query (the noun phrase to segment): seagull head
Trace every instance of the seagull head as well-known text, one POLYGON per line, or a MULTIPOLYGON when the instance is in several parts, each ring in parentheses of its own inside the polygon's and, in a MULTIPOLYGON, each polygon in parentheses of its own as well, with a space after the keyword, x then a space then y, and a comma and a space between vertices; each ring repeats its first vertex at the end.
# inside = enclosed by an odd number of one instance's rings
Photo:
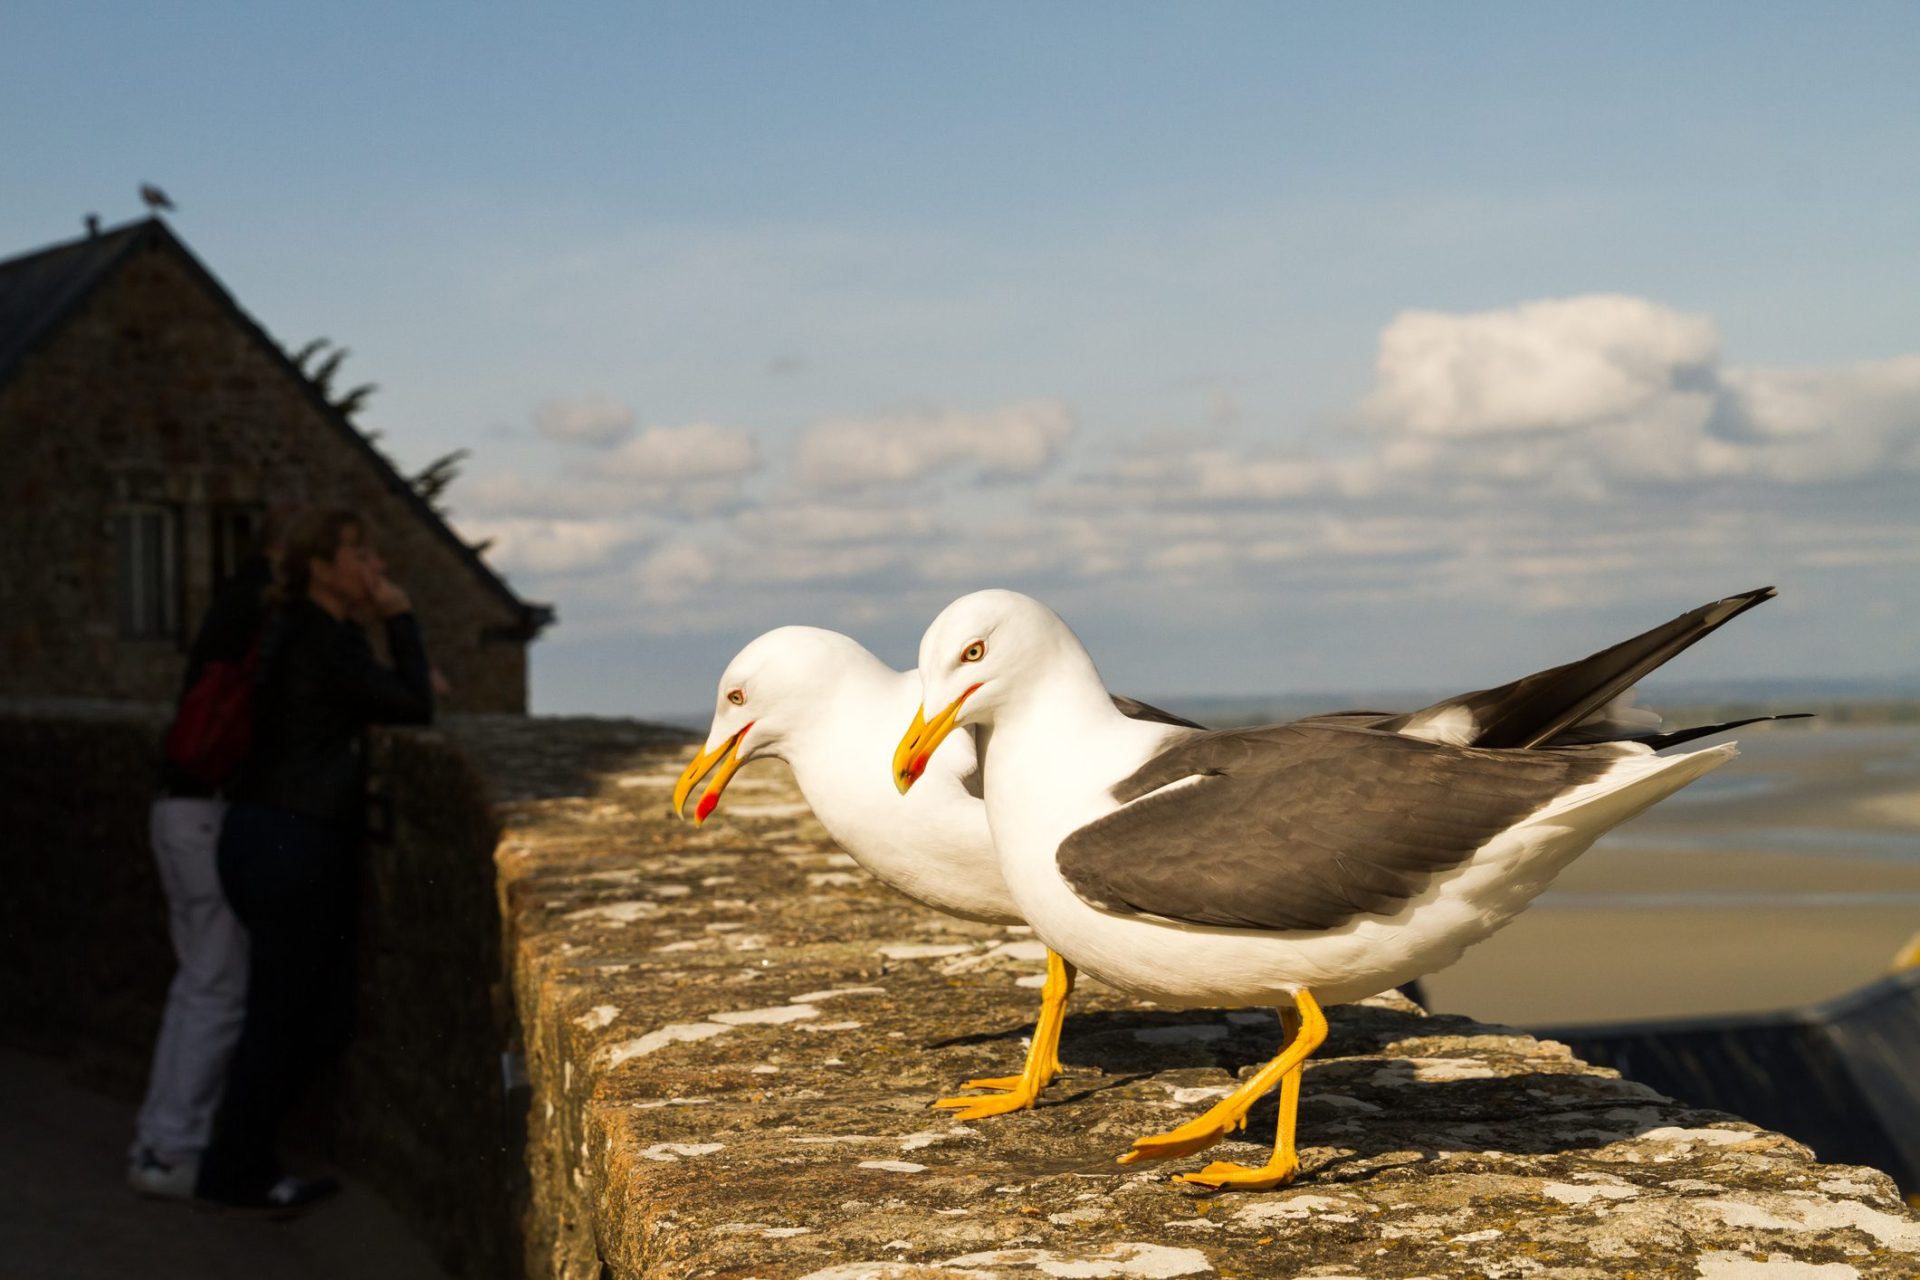
POLYGON ((814 720, 834 694, 839 674, 847 670, 856 654, 874 661, 855 641, 838 633, 809 627, 791 626, 768 631, 745 646, 728 664, 718 684, 713 717, 706 742, 680 776, 673 795, 673 809, 682 816, 693 789, 712 774, 692 816, 698 825, 711 815, 735 772, 749 761, 765 757, 784 758, 784 748, 814 720))
POLYGON ((994 589, 963 596, 944 609, 924 634, 918 655, 924 702, 894 755, 894 784, 904 794, 921 775, 942 741, 957 727, 992 724, 996 715, 1063 661, 1091 667, 1082 645, 1058 615, 1037 600, 1013 591, 994 589), (940 709, 928 720, 929 708, 940 709))

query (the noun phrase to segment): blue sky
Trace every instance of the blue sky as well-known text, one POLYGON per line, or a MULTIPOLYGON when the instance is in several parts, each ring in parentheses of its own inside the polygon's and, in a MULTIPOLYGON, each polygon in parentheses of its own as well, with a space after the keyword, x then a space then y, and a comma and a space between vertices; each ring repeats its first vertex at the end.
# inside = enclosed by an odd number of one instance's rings
POLYGON ((535 650, 536 706, 641 712, 702 707, 726 658, 755 632, 791 620, 840 627, 904 663, 924 622, 951 596, 984 584, 1025 588, 1063 609, 1117 684, 1151 694, 1482 684, 1575 655, 1722 592, 1777 580, 1784 598, 1686 662, 1685 676, 1907 676, 1920 668, 1920 242, 1920 12, 1909 6, 704 5, 700 6, 117 6, 13 5, 0 105, 0 253, 68 236, 86 211, 130 218, 139 181, 160 182, 181 206, 172 223, 269 330, 291 346, 322 333, 354 348, 346 374, 382 384, 364 419, 406 464, 472 446, 452 509, 525 595, 557 602, 563 621, 535 650))

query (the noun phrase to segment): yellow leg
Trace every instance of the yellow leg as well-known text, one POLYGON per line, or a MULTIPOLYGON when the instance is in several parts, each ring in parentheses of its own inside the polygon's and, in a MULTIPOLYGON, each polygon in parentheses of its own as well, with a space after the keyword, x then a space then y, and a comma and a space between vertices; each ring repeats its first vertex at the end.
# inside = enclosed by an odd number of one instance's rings
POLYGON ((956 1109, 955 1119, 965 1121, 1030 1108, 1049 1082, 1061 1071, 1057 1050, 1064 1021, 1065 1006, 1075 981, 1075 967, 1049 948, 1047 955, 1047 977, 1042 993, 1042 1003, 1023 1070, 1018 1076, 971 1079, 961 1087, 1003 1090, 996 1097, 960 1096, 938 1099, 934 1107, 956 1109))
POLYGON ((1287 1040, 1281 1054, 1200 1117, 1169 1132, 1137 1139, 1130 1150, 1118 1158, 1120 1163, 1185 1156, 1209 1147, 1244 1125, 1247 1113, 1257 1100, 1278 1085, 1282 1092, 1273 1158, 1259 1170, 1217 1161, 1199 1173, 1182 1175, 1177 1179, 1216 1187, 1230 1185, 1246 1189, 1262 1189, 1288 1183, 1296 1171, 1295 1135, 1300 1079, 1305 1060, 1326 1039, 1326 1020, 1311 993, 1303 989, 1295 995, 1296 1010, 1282 1010, 1281 1017, 1287 1040))

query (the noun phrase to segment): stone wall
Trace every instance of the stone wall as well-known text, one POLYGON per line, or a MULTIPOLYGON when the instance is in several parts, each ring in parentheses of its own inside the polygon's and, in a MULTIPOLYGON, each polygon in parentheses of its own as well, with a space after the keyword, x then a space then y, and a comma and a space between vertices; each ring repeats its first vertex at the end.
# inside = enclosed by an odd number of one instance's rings
POLYGON ((162 701, 173 697, 184 661, 184 637, 127 640, 117 633, 111 512, 120 505, 152 503, 176 507, 181 514, 182 630, 189 637, 213 589, 212 515, 222 504, 315 503, 346 506, 366 513, 395 577, 412 594, 435 661, 454 684, 449 711, 524 711, 526 698, 525 642, 499 638, 519 617, 408 504, 394 480, 328 422, 304 385, 258 342, 171 246, 152 235, 0 388, 0 661, 0 696, 63 696, 162 701))
MULTIPOLYGON (((969 1078, 1014 1070, 1034 1011, 1041 946, 1023 931, 948 920, 885 891, 832 846, 777 766, 745 770, 704 830, 671 819, 666 800, 690 744, 685 736, 629 723, 485 717, 387 742, 397 839, 375 852, 366 1022, 342 1089, 336 1140, 476 1275, 510 1275, 509 1173, 531 1180, 520 1224, 526 1274, 570 1280, 659 1276, 903 1280, 925 1277, 1686 1277, 1699 1280, 1843 1280, 1920 1275, 1920 1224, 1882 1172, 1818 1163, 1804 1147, 1731 1116, 1689 1109, 1518 1031, 1422 1013, 1394 996, 1330 1011, 1331 1039, 1307 1068, 1301 1114, 1302 1178, 1280 1192, 1222 1195, 1170 1183, 1167 1175, 1214 1157, 1260 1161, 1276 1115, 1271 1101, 1253 1111, 1248 1138, 1164 1167, 1115 1165, 1132 1138, 1188 1119, 1274 1050, 1278 1024, 1268 1011, 1164 1011, 1083 982, 1061 1045, 1067 1071, 1033 1112, 962 1124, 927 1105, 969 1078), (502 1134, 500 1076, 485 1073, 508 1030, 493 948, 496 906, 531 1092, 524 1153, 502 1134)), ((46 1047, 89 1047, 92 1061, 139 1061, 166 969, 138 825, 145 803, 130 779, 151 748, 152 721, 76 717, 0 716, 0 828, 27 834, 3 854, 16 895, 0 904, 0 1034, 46 1047)))
MULTIPOLYGON (((1422 1013, 1393 996, 1330 1011, 1331 1038, 1306 1071, 1301 1114, 1302 1178, 1268 1194, 1214 1194, 1167 1179, 1210 1158, 1263 1161, 1276 1115, 1272 1101, 1254 1109, 1247 1138, 1166 1167, 1115 1165, 1132 1138, 1188 1120, 1277 1047, 1277 1022, 1269 1012, 1148 1009, 1084 981, 1065 1024, 1065 1075, 1032 1112, 961 1124, 927 1105, 968 1078, 1016 1071, 1035 1008, 1041 946, 1024 932, 950 920, 891 895, 835 850, 777 766, 743 771, 705 830, 671 820, 666 797, 689 748, 655 749, 638 740, 577 769, 580 783, 507 805, 499 861, 513 974, 534 1093, 529 1273, 575 1280, 643 1276, 911 1280, 918 1277, 1685 1277, 1703 1280, 1839 1280, 1920 1275, 1920 1223, 1880 1171, 1819 1164, 1803 1146, 1731 1116, 1689 1109, 1517 1031, 1422 1013)), ((539 736, 538 768, 559 778, 581 740, 539 736)))
MULTIPOLYGON (((524 1185, 520 1116, 509 1111, 501 1059, 512 1043, 511 1010, 501 964, 492 859, 497 830, 485 788, 464 755, 436 732, 382 734, 375 750, 382 791, 392 800, 392 835, 370 847, 364 893, 358 1031, 352 1048, 296 1124, 295 1144, 330 1156, 377 1186, 412 1222, 456 1275, 502 1279, 519 1274, 518 1198, 524 1185)), ((138 708, 41 704, 0 710, 0 884, 0 1042, 61 1056, 80 1081, 127 1099, 139 1098, 172 961, 165 932, 165 909, 147 842, 147 810, 162 713, 138 708)), ((119 1153, 101 1152, 104 1169, 119 1153)))

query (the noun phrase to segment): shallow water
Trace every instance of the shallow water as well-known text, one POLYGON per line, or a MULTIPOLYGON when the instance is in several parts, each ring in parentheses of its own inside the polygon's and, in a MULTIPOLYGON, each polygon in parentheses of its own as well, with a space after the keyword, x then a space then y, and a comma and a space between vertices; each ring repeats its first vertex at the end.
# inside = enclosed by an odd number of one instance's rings
POLYGON ((1840 856, 1899 861, 1920 861, 1920 831, 1868 830, 1826 826, 1783 827, 1757 826, 1750 828, 1712 832, 1675 834, 1660 830, 1622 830, 1607 834, 1594 848, 1660 848, 1683 852, 1725 852, 1748 849, 1798 853, 1810 856, 1840 856))
MULTIPOLYGON (((1920 797, 1920 725, 1823 730, 1785 726, 1738 735, 1742 754, 1726 766, 1659 804, 1647 814, 1602 838, 1588 857, 1604 857, 1608 851, 1661 851, 1679 855, 1756 853, 1886 864, 1920 865, 1920 804, 1909 821, 1901 821, 1902 798, 1920 797)), ((1917 895, 1896 889, 1771 892, 1759 885, 1672 893, 1570 893, 1550 890, 1539 905, 1566 909, 1797 905, 1825 907, 1909 905, 1917 895)))
POLYGON ((1510 1022, 1551 1024, 1780 1008, 1835 996, 1877 978, 1920 926, 1920 725, 1863 728, 1778 727, 1737 732, 1741 756, 1602 839, 1514 922, 1427 981, 1437 1007, 1510 1022))
POLYGON ((1532 906, 1534 910, 1645 910, 1737 907, 1750 908, 1775 907, 1837 908, 1893 906, 1920 906, 1920 891, 1840 891, 1782 892, 1729 890, 1725 891, 1573 893, 1547 892, 1532 906))

